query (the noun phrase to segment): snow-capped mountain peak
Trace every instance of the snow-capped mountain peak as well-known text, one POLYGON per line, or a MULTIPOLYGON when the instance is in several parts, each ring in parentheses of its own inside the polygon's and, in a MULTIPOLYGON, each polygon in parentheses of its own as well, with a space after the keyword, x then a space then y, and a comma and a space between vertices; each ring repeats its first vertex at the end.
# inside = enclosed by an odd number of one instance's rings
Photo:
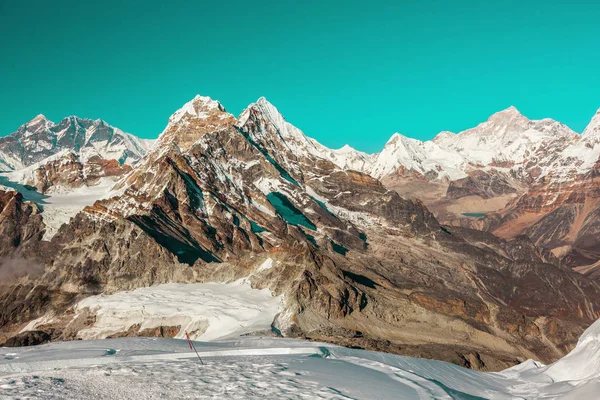
POLYGON ((446 150, 457 152, 467 160, 471 165, 486 166, 500 163, 506 165, 513 165, 522 163, 535 154, 535 159, 542 159, 549 148, 556 150, 563 148, 575 139, 576 134, 566 126, 552 119, 530 120, 519 112, 515 107, 512 106, 490 116, 487 121, 454 135, 447 133, 440 133, 433 141, 446 150))
POLYGON ((32 133, 39 132, 37 131, 48 129, 54 126, 56 124, 49 120, 42 114, 38 114, 37 116, 32 119, 28 122, 22 125, 19 129, 25 132, 32 133))
POLYGON ((277 108, 264 97, 260 97, 256 102, 249 105, 239 116, 237 125, 242 131, 249 132, 251 139, 273 154, 288 151, 298 158, 311 158, 315 157, 327 159, 340 168, 361 171, 367 170, 372 163, 374 156, 358 151, 347 145, 335 150, 324 146, 316 140, 307 136, 299 129, 287 121, 277 108), (253 125, 259 125, 261 129, 254 129, 253 125))
POLYGON ((457 179, 465 176, 461 166, 465 163, 464 159, 456 152, 445 150, 435 143, 431 141, 423 142, 419 140, 407 137, 398 133, 394 133, 384 147, 383 151, 377 155, 377 158, 369 172, 377 178, 381 178, 396 171, 399 167, 403 167, 405 170, 424 175, 428 173, 432 173, 438 178, 446 177, 452 179, 457 179))
POLYGON ((504 116, 515 117, 523 117, 522 113, 514 106, 512 105, 505 109, 495 113, 490 117, 490 119, 504 116))
POLYGON ((49 122, 49 121, 43 114, 39 114, 32 119, 32 120, 27 123, 27 125, 32 125, 41 122, 49 122))
POLYGON ((294 126, 286 121, 284 116, 278 111, 278 109, 263 96, 254 103, 250 104, 246 110, 242 114, 239 119, 241 121, 243 120, 247 111, 254 108, 265 116, 268 122, 272 123, 282 137, 287 138, 293 138, 302 142, 306 142, 308 140, 304 133, 294 126))
POLYGON ((436 135, 432 141, 437 143, 438 142, 440 141, 449 140, 455 136, 456 136, 456 133, 449 131, 442 131, 436 135))
POLYGON ((352 147, 348 144, 346 144, 341 147, 341 148, 334 150, 332 150, 340 154, 344 154, 358 152, 357 150, 352 147))
POLYGON ((170 117, 167 125, 163 131, 159 136, 157 146, 160 147, 174 143, 178 145, 181 150, 187 150, 202 136, 207 132, 221 129, 235 125, 235 118, 232 114, 228 113, 220 102, 207 96, 196 95, 195 97, 186 103, 170 117))
POLYGON ((600 110, 599 108, 588 124, 584 130, 582 134, 582 136, 588 136, 592 135, 597 136, 595 135, 600 135, 600 110))
POLYGON ((39 162, 64 150, 72 150, 83 160, 96 155, 108 160, 115 159, 121 163, 130 164, 140 159, 146 152, 151 142, 136 137, 110 125, 102 120, 83 119, 75 116, 66 117, 58 124, 50 121, 44 116, 40 114, 20 127, 17 131, 5 137, 0 138, 0 169, 7 170, 13 170, 23 168, 39 162))
POLYGON ((501 135, 510 135, 525 130, 529 121, 529 119, 520 113, 514 106, 510 106, 509 108, 495 113, 490 116, 487 121, 480 124, 476 127, 459 133, 459 136, 493 136, 497 137, 501 135))
POLYGON ((197 94, 194 98, 186 103, 169 118, 169 124, 175 124, 181 121, 186 115, 191 117, 200 118, 207 118, 212 114, 219 111, 225 112, 225 109, 220 102, 209 97, 197 94))
POLYGON ((323 147, 315 141, 310 139, 299 129, 285 120, 284 116, 280 113, 278 109, 263 96, 259 98, 256 102, 251 104, 243 111, 238 119, 237 125, 242 127, 248 122, 250 118, 254 118, 258 123, 265 125, 271 125, 274 129, 273 133, 279 137, 269 137, 269 129, 264 131, 264 139, 270 141, 277 140, 282 141, 284 146, 297 156, 303 155, 307 152, 312 154, 319 149, 314 148, 317 145, 323 147))

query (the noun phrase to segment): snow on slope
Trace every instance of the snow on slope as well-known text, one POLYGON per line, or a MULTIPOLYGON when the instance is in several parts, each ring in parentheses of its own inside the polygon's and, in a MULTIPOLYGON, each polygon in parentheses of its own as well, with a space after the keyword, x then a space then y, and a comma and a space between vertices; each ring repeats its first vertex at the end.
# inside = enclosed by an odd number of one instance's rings
POLYGON ((424 142, 395 133, 386 144, 383 150, 377 157, 372 167, 367 170, 372 175, 377 178, 381 178, 393 172, 400 166, 424 175, 428 172, 432 171, 437 173, 439 178, 447 177, 452 180, 459 179, 466 176, 464 171, 466 163, 465 159, 455 151, 442 149, 439 145, 431 141, 424 142))
POLYGON ((534 148, 545 141, 564 140, 571 140, 577 137, 576 133, 564 125, 550 119, 532 121, 523 116, 516 108, 512 107, 494 114, 486 121, 471 129, 452 135, 445 132, 437 136, 433 141, 445 149, 456 151, 474 164, 488 165, 494 162, 505 161, 522 162, 527 155, 535 152, 534 148))
MULTIPOLYGON (((272 297, 268 291, 251 289, 245 280, 229 284, 168 284, 110 295, 89 297, 78 304, 77 309, 92 308, 97 312, 96 325, 83 333, 83 337, 103 337, 134 324, 150 327, 180 324, 185 329, 195 331, 197 337, 212 342, 195 342, 204 365, 184 340, 144 338, 89 340, 47 344, 35 347, 0 349, 0 398, 35 397, 54 399, 74 398, 86 399, 220 398, 243 399, 273 398, 282 399, 526 399, 596 399, 600 389, 600 320, 593 324, 581 337, 575 349, 562 359, 548 366, 530 360, 499 373, 487 373, 470 370, 450 363, 347 348, 329 344, 271 337, 237 335, 268 329, 281 304, 280 299, 272 297)), ((267 259, 258 269, 269 268, 273 260, 267 259)))
POLYGON ((272 296, 268 289, 260 290, 251 288, 248 282, 240 281, 231 284, 217 283, 180 284, 171 283, 107 295, 100 295, 88 297, 77 304, 76 313, 88 308, 96 314, 94 326, 79 332, 79 337, 85 339, 102 339, 115 334, 136 324, 140 324, 140 330, 165 326, 182 326, 176 338, 184 338, 186 330, 193 339, 210 340, 263 330, 270 330, 274 318, 282 310, 282 298, 272 296))
POLYGON ((42 194, 25 186, 17 181, 12 180, 19 171, 14 171, 0 174, 0 190, 14 190, 20 192, 26 201, 32 201, 42 208, 43 223, 47 226, 42 240, 49 240, 57 233, 59 228, 73 217, 86 206, 92 205, 98 200, 110 197, 118 193, 111 188, 116 184, 110 179, 103 178, 94 186, 86 186, 68 191, 48 194, 42 194))
POLYGON ((375 160, 377 155, 364 153, 353 148, 347 144, 339 149, 330 149, 322 145, 315 140, 311 138, 309 139, 314 143, 316 150, 315 154, 327 159, 342 169, 347 170, 354 170, 363 172, 369 170, 375 160))
POLYGON ((203 366, 184 340, 139 338, 53 343, 36 347, 0 349, 0 398, 91 399, 219 398, 238 399, 416 399, 565 399, 590 400, 597 399, 600 388, 600 322, 596 322, 584 334, 575 349, 561 360, 547 367, 531 361, 498 373, 486 373, 466 369, 450 363, 340 347, 329 344, 288 339, 256 337, 238 338, 232 341, 196 342, 195 346, 203 360, 203 366))
MULTIPOLYGON (((293 154, 298 157, 306 157, 310 155, 329 160, 342 169, 350 169, 364 171, 372 162, 375 156, 358 151, 347 145, 339 149, 331 149, 323 145, 314 139, 307 136, 299 129, 285 120, 284 116, 280 113, 276 107, 265 98, 261 97, 257 102, 251 104, 239 115, 237 125, 242 128, 247 122, 253 112, 257 111, 263 116, 268 124, 272 124, 278 136, 276 140, 280 142, 293 154)), ((257 134, 264 135, 258 139, 268 144, 273 139, 268 137, 266 132, 259 131, 257 134)))
MULTIPOLYGON (((110 197, 117 194, 110 189, 116 184, 111 179, 102 178, 98 184, 94 186, 86 186, 62 193, 55 193, 45 196, 42 203, 43 211, 42 215, 43 221, 46 225, 46 230, 44 234, 43 240, 49 240, 58 232, 59 228, 87 206, 91 206, 98 200, 110 197)), ((28 200, 27 194, 20 190, 26 200, 28 200)))
MULTIPOLYGON (((293 154, 300 157, 309 154, 318 155, 325 150, 329 150, 316 141, 308 137, 300 130, 285 120, 283 116, 274 105, 269 102, 265 97, 261 97, 256 102, 249 105, 240 115, 238 119, 238 126, 243 126, 247 121, 250 116, 252 109, 258 109, 261 114, 266 118, 267 122, 271 123, 275 128, 281 141, 288 149, 293 154)), ((267 143, 270 138, 266 138, 267 143)))
POLYGON ((74 152, 68 149, 64 149, 40 161, 33 163, 29 166, 7 172, 0 173, 0 175, 7 177, 10 181, 20 183, 18 184, 23 184, 27 182, 35 181, 36 174, 36 170, 41 167, 51 162, 59 160, 67 156, 71 153, 75 154, 74 152))
POLYGON ((571 175, 588 171, 593 167, 600 158, 600 110, 598 110, 578 139, 565 148, 554 161, 548 169, 550 171, 559 178, 567 178, 571 175))
POLYGON ((5 137, 0 137, 0 171, 21 169, 64 150, 70 150, 77 154, 83 162, 94 156, 99 156, 107 160, 114 159, 127 164, 134 164, 147 152, 154 141, 139 138, 114 127, 99 119, 93 120, 73 116, 67 117, 57 124, 48 120, 42 114, 19 127, 17 131, 5 137))

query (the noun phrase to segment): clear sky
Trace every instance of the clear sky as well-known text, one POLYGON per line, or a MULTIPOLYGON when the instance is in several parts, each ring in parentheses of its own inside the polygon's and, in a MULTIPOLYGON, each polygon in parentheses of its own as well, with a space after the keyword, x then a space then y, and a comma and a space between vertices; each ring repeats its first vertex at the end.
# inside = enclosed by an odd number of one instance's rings
POLYGON ((290 1, 286 0, 252 1, 97 1, 0 0, 0 135, 8 134, 41 112, 56 122, 68 115, 102 119, 126 131, 149 138, 158 136, 172 113, 197 93, 219 99, 229 111, 238 116, 245 106, 264 95, 296 126, 329 147, 340 147, 346 143, 366 152, 378 151, 395 131, 420 139, 429 139, 442 130, 461 131, 485 120, 490 114, 513 105, 530 118, 554 117, 580 133, 600 105, 600 4, 596 1, 532 1, 524 0, 484 1, 414 0, 406 1, 290 1))

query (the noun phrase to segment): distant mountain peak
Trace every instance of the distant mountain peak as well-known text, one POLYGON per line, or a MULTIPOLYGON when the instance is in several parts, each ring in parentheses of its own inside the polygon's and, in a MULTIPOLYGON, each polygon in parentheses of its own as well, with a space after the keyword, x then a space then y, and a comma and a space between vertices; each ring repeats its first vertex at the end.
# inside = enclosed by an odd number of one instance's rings
POLYGON ((407 136, 397 132, 393 134, 385 145, 384 148, 386 147, 395 145, 400 142, 405 145, 407 142, 414 143, 420 142, 419 140, 407 137, 407 136))
POLYGON ((455 135, 456 137, 456 133, 449 131, 443 131, 439 133, 432 139, 432 141, 437 143, 437 142, 453 138, 455 135))
POLYGON ((43 121, 48 121, 46 117, 42 114, 39 114, 31 120, 30 123, 34 122, 43 121))
POLYGON ((518 120, 523 120, 528 121, 528 119, 522 114, 520 112, 517 108, 511 105, 507 108, 491 115, 488 119, 489 122, 503 121, 518 120))
POLYGON ((509 107, 501 111, 501 112, 515 114, 522 115, 516 107, 512 105, 509 106, 509 107))
POLYGON ((26 129, 30 128, 31 127, 35 127, 35 130, 38 130, 42 128, 47 128, 53 126, 54 124, 53 122, 48 120, 43 114, 38 114, 37 116, 32 119, 28 122, 24 124, 21 128, 26 129))
POLYGON ((340 148, 336 151, 343 152, 349 152, 356 151, 355 149, 348 144, 345 144, 340 148))
POLYGON ((598 109, 584 130, 582 134, 582 136, 596 135, 600 135, 600 109, 598 109))
POLYGON ((98 155, 107 160, 113 159, 126 164, 134 163, 145 154, 151 142, 140 139, 108 124, 102 120, 83 119, 73 115, 64 118, 57 124, 48 120, 44 115, 40 114, 28 122, 24 124, 15 132, 5 137, 0 138, 0 168, 10 170, 23 168, 40 162, 63 151, 73 151, 85 161, 90 157, 98 155))
POLYGON ((256 102, 258 104, 271 104, 266 98, 265 96, 261 96, 256 102))

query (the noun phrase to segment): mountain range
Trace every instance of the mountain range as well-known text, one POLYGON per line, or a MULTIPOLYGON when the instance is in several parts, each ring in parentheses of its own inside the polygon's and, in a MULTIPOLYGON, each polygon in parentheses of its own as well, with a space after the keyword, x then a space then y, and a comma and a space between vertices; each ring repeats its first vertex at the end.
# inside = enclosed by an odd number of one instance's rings
POLYGON ((285 120, 276 107, 263 98, 250 105, 236 118, 218 101, 198 95, 173 114, 156 142, 139 139, 101 121, 68 117, 56 125, 40 115, 0 141, 0 234, 3 238, 0 249, 0 329, 0 341, 18 345, 82 338, 90 330, 98 333, 95 338, 148 335, 171 337, 188 330, 192 337, 203 338, 211 323, 169 322, 163 319, 111 326, 102 311, 84 299, 165 283, 234 282, 245 280, 255 289, 267 289, 283 303, 271 326, 271 334, 311 339, 351 346, 448 361, 475 369, 498 370, 532 358, 545 362, 555 361, 572 349, 582 332, 600 316, 600 283, 595 279, 599 262, 596 170, 600 152, 600 113, 580 136, 554 120, 530 121, 511 106, 475 128, 456 134, 445 131, 426 143, 395 133, 379 154, 366 154, 346 146, 338 150, 328 149, 285 120))

